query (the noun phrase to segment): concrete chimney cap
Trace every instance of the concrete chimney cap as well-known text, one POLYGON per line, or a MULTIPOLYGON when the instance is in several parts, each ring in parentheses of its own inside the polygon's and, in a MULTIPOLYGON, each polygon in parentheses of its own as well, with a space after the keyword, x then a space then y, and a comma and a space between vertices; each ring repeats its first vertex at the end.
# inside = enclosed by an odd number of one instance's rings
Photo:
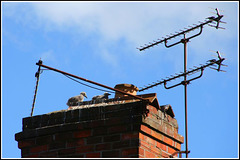
POLYGON ((135 85, 131 84, 127 84, 123 83, 125 84, 118 84, 113 88, 131 88, 137 91, 139 90, 135 85))

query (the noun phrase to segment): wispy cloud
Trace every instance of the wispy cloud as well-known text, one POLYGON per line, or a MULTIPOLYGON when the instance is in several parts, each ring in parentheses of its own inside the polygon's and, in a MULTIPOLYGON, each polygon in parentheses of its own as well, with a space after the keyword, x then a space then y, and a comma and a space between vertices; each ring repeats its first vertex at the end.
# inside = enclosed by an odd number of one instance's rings
POLYGON ((49 61, 55 63, 57 62, 57 60, 55 56, 53 51, 51 50, 49 50, 40 54, 40 58, 44 61, 49 61))
MULTIPOLYGON (((205 57, 203 53, 216 47, 212 46, 206 49, 207 45, 211 39, 211 41, 218 41, 220 36, 224 36, 227 40, 237 34, 236 26, 237 24, 236 20, 238 16, 233 13, 237 10, 236 3, 218 2, 219 3, 209 2, 208 3, 202 2, 68 2, 35 2, 33 3, 29 3, 32 18, 27 19, 34 21, 33 25, 41 25, 47 30, 60 30, 64 31, 75 30, 76 33, 87 35, 95 34, 99 35, 97 40, 106 48, 101 54, 108 64, 109 60, 114 61, 115 56, 106 51, 109 46, 107 42, 111 42, 118 41, 122 39, 126 40, 132 46, 139 47, 139 46, 157 39, 184 28, 194 23, 198 23, 199 20, 203 20, 207 17, 213 15, 209 12, 211 11, 215 12, 208 7, 216 8, 217 7, 226 9, 225 13, 234 17, 227 17, 228 23, 229 23, 228 28, 225 32, 217 32, 212 28, 204 29, 204 41, 199 41, 190 45, 196 51, 192 53, 198 59, 205 57)), ((25 8, 25 16, 28 11, 25 8)), ((223 43, 222 41, 218 43, 223 43)))

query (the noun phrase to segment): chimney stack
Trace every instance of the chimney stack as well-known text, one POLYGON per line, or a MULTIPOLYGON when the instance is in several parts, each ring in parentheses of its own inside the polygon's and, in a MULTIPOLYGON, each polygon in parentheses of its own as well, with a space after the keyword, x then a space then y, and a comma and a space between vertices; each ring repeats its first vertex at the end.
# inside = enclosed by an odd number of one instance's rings
MULTIPOLYGON (((18 148, 21 149, 21 158, 39 157, 46 158, 96 158, 169 158, 177 151, 181 151, 181 147, 184 137, 178 134, 178 125, 171 106, 159 106, 155 93, 150 94, 138 95, 144 98, 150 99, 150 105, 138 99, 129 99, 129 97, 124 97, 115 99, 111 99, 107 102, 89 105, 83 105, 78 108, 67 110, 69 109, 54 112, 46 114, 23 118, 23 122, 22 131, 15 134, 15 140, 18 141, 18 148)), ((137 90, 136 86, 123 84, 115 86, 129 89, 130 93, 134 94, 137 90)), ((177 154, 172 157, 177 157, 177 154)))

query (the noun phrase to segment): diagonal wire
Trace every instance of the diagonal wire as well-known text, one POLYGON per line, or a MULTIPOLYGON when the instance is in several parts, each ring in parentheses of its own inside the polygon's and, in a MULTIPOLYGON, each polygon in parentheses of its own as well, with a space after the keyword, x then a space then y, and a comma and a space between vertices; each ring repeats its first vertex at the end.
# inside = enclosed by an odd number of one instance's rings
MULTIPOLYGON (((101 89, 88 85, 77 80, 72 78, 69 76, 65 74, 63 74, 63 75, 72 80, 85 86, 98 90, 110 93, 114 93, 114 92, 101 89)), ((40 71, 40 75, 43 71, 44 70, 50 70, 48 69, 41 69, 40 71)))
POLYGON ((101 89, 88 85, 77 80, 72 78, 69 76, 65 74, 63 74, 63 75, 72 80, 85 86, 98 90, 110 93, 114 93, 114 92, 101 89))

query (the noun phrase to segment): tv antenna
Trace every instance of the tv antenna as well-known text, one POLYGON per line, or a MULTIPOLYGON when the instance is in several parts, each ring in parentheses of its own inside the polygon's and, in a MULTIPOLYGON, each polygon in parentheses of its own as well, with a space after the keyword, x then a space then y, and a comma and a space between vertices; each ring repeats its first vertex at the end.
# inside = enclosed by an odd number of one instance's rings
POLYGON ((188 85, 190 81, 200 78, 202 76, 204 68, 209 67, 212 65, 217 64, 219 68, 212 68, 218 70, 216 71, 221 71, 220 68, 222 64, 222 61, 226 59, 225 58, 221 58, 220 54, 217 50, 218 58, 218 60, 213 59, 209 61, 210 62, 205 65, 201 65, 201 66, 196 68, 189 71, 187 71, 187 44, 189 40, 198 36, 202 33, 203 27, 203 26, 207 25, 211 27, 213 27, 217 29, 226 29, 224 28, 219 26, 220 23, 227 23, 220 20, 224 17, 220 14, 218 9, 216 7, 215 12, 216 10, 216 16, 207 17, 204 22, 198 21, 201 22, 197 25, 198 24, 193 24, 193 26, 187 26, 189 27, 184 29, 186 30, 180 30, 180 32, 174 32, 177 34, 174 34, 166 35, 166 37, 162 39, 158 39, 158 41, 153 41, 153 43, 149 42, 149 45, 145 44, 145 46, 140 46, 140 48, 136 48, 142 51, 143 51, 161 43, 165 43, 165 47, 169 48, 181 43, 185 44, 184 45, 184 72, 181 74, 177 74, 176 76, 172 76, 172 78, 169 78, 159 82, 152 85, 146 86, 146 87, 139 90, 140 91, 142 91, 153 87, 163 83, 166 89, 170 89, 177 86, 181 84, 184 85, 185 109, 185 140, 186 146, 185 144, 186 150, 184 151, 179 151, 180 154, 185 153, 186 154, 186 158, 188 158, 188 154, 191 152, 188 150, 188 143, 187 112, 187 85, 188 85), (183 75, 184 79, 185 80, 178 84, 168 87, 166 85, 167 82, 174 79, 182 77, 183 75), (187 75, 201 70, 201 74, 199 76, 189 80, 187 80, 187 75), (169 45, 167 41, 177 37, 183 35, 182 39, 169 45), (199 32, 189 37, 185 37, 191 31, 195 30, 199 28, 199 32))
MULTIPOLYGON (((189 70, 184 73, 182 72, 174 75, 170 75, 170 77, 167 77, 161 81, 153 82, 153 84, 149 84, 149 85, 144 87, 140 87, 139 92, 141 92, 148 89, 152 88, 161 84, 164 84, 164 86, 166 89, 170 89, 176 87, 180 85, 184 85, 185 83, 185 81, 183 81, 177 84, 173 85, 169 87, 167 87, 167 82, 169 82, 176 79, 180 78, 186 75, 192 75, 196 73, 197 72, 201 71, 200 75, 191 79, 187 80, 186 83, 189 84, 190 84, 190 82, 199 78, 203 75, 203 73, 204 69, 208 67, 215 70, 223 72, 227 72, 225 71, 220 69, 221 66, 228 66, 224 64, 221 63, 226 59, 219 56, 218 56, 218 60, 214 59, 209 60, 205 63, 207 64, 200 64, 200 66, 199 67, 195 66, 189 70), (218 68, 213 68, 216 67, 218 68)), ((218 55, 220 55, 220 52, 218 51, 215 52, 219 54, 218 55)))

